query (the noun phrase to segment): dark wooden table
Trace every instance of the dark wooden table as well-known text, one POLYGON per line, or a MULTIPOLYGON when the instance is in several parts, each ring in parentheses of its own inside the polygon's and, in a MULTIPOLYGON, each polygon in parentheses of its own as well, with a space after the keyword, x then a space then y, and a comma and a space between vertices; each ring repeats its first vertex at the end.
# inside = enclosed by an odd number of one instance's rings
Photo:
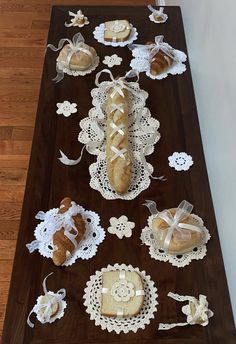
MULTIPOLYGON (((187 72, 179 76, 171 76, 161 81, 154 81, 141 74, 139 85, 149 93, 147 104, 152 113, 161 123, 161 141, 155 146, 155 151, 147 160, 153 164, 156 172, 167 177, 167 182, 152 181, 151 186, 132 201, 107 201, 96 191, 89 187, 89 166, 96 158, 86 153, 80 165, 72 167, 63 166, 58 160, 60 148, 71 157, 76 157, 82 146, 77 141, 80 119, 86 116, 92 106, 90 92, 94 86, 95 74, 104 67, 102 63, 96 71, 84 77, 66 77, 58 85, 51 81, 55 74, 56 53, 48 51, 45 60, 31 157, 19 234, 16 251, 5 321, 2 344, 49 344, 122 343, 175 344, 236 343, 236 339, 231 307, 214 213, 202 145, 189 64, 187 62, 187 72), (70 267, 56 268, 50 259, 45 259, 36 252, 30 255, 25 245, 33 239, 33 231, 38 222, 34 217, 39 210, 47 210, 58 205, 61 199, 68 195, 87 209, 94 210, 100 214, 103 228, 108 228, 110 217, 126 214, 130 220, 135 222, 136 226, 132 237, 121 240, 108 233, 106 239, 98 249, 97 255, 88 261, 79 260, 70 267), (158 311, 148 327, 135 333, 123 334, 107 333, 90 321, 83 305, 84 288, 87 280, 98 269, 114 263, 132 264, 149 273, 158 287, 159 301, 158 311), (208 246, 207 256, 202 261, 193 261, 190 265, 180 269, 150 258, 147 247, 139 241, 141 229, 146 225, 149 210, 141 205, 145 199, 156 200, 159 209, 175 207, 185 198, 194 205, 194 212, 203 218, 212 236, 208 246), (67 290, 68 307, 63 318, 51 324, 43 325, 36 321, 34 330, 26 324, 28 314, 34 305, 37 297, 42 293, 42 282, 45 276, 53 270, 54 274, 48 281, 48 289, 56 291, 63 287, 67 290), (168 291, 197 296, 201 293, 207 295, 210 307, 215 313, 208 327, 192 326, 165 331, 157 331, 159 322, 181 322, 186 320, 181 311, 181 304, 167 298, 168 291), (169 167, 167 158, 175 151, 184 151, 192 155, 195 163, 188 172, 177 172, 169 167), (78 113, 67 118, 56 115, 56 103, 65 100, 78 103, 78 113)), ((127 48, 119 48, 105 47, 94 40, 92 33, 94 27, 108 19, 127 19, 137 27, 139 33, 138 42, 143 43, 154 39, 156 35, 163 34, 166 41, 176 48, 187 52, 180 9, 176 7, 168 7, 166 11, 170 18, 164 25, 156 25, 148 20, 149 11, 145 7, 82 7, 83 12, 89 17, 90 24, 81 29, 87 43, 95 47, 102 61, 104 56, 116 53, 124 59, 122 65, 111 68, 114 75, 123 75, 129 68, 131 53, 127 48)), ((60 38, 65 37, 71 38, 79 30, 76 28, 65 28, 64 23, 68 18, 68 10, 77 11, 79 7, 53 7, 48 42, 57 45, 60 38)))

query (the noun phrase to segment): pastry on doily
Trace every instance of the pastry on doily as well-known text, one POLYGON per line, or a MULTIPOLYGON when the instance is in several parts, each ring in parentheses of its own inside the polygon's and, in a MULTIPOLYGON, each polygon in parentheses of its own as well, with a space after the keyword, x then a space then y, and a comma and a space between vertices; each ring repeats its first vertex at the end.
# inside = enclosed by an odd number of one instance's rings
POLYGON ((131 155, 129 150, 128 131, 128 120, 129 106, 128 93, 127 89, 115 85, 108 90, 108 97, 105 108, 107 116, 106 146, 107 169, 109 181, 112 186, 118 194, 123 194, 127 192, 131 182, 131 170, 132 166, 131 159, 131 155))
POLYGON ((80 45, 77 50, 73 50, 70 44, 65 45, 61 51, 57 59, 57 63, 58 62, 63 66, 67 68, 69 64, 69 69, 79 71, 83 71, 89 69, 94 63, 95 59, 97 56, 96 50, 92 47, 88 45, 81 41, 80 45))
POLYGON ((131 32, 131 24, 126 20, 115 20, 113 21, 108 21, 104 23, 104 40, 110 42, 122 42, 126 41, 129 37, 131 32))
POLYGON ((168 52, 166 48, 165 50, 160 49, 152 56, 152 52, 154 43, 152 42, 148 42, 147 44, 150 49, 150 53, 152 57, 151 59, 150 62, 150 73, 155 76, 160 74, 168 70, 172 65, 174 61, 174 56, 172 50, 174 49, 169 49, 168 52))
POLYGON ((131 271, 118 270, 112 271, 103 272, 102 277, 102 292, 101 309, 101 313, 103 316, 114 317, 130 317, 135 316, 140 313, 144 302, 144 289, 143 282, 141 276, 135 271, 131 271))
POLYGON ((154 237, 158 247, 169 253, 174 255, 183 254, 192 250, 192 249, 201 245, 204 243, 206 234, 203 226, 201 226, 191 214, 192 205, 186 201, 183 201, 178 208, 174 208, 166 210, 160 212, 153 218, 152 223, 152 229, 154 237))
MULTIPOLYGON (((74 222, 75 228, 71 227, 70 231, 65 231, 65 228, 62 228, 56 231, 53 236, 53 260, 54 264, 58 266, 63 264, 73 253, 82 239, 85 233, 86 229, 85 222, 80 214, 76 214, 76 215, 71 217, 74 222)), ((62 200, 60 204, 60 208, 58 212, 59 214, 63 214, 67 212, 73 204, 71 198, 67 197, 62 200)))
POLYGON ((33 329, 34 325, 30 319, 32 313, 35 313, 38 320, 43 324, 47 323, 51 323, 58 319, 62 318, 64 314, 64 311, 67 305, 66 301, 64 301, 66 294, 66 290, 63 288, 56 292, 48 291, 46 285, 46 281, 49 276, 54 273, 49 273, 44 279, 42 284, 43 288, 44 294, 39 296, 35 305, 29 314, 27 320, 28 325, 33 329))

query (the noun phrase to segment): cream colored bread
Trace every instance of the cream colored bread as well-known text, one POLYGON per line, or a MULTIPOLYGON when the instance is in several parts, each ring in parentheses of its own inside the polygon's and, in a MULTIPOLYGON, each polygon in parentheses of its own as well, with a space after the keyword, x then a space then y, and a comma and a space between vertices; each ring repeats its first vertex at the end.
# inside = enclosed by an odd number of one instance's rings
MULTIPOLYGON (((108 288, 108 293, 102 293, 101 308, 101 314, 105 316, 112 317, 117 317, 117 311, 121 309, 123 313, 123 317, 131 317, 139 314, 142 308, 144 300, 144 295, 135 296, 135 295, 125 302, 121 301, 117 302, 111 294, 112 289, 113 285, 117 282, 122 281, 119 277, 120 277, 120 270, 115 270, 117 271, 112 271, 104 272, 102 276, 102 288, 108 288)), ((138 273, 134 271, 132 272, 125 271, 125 279, 128 283, 132 283, 134 288, 134 292, 139 291, 144 294, 144 287, 142 279, 138 273)))
POLYGON ((128 92, 126 89, 122 89, 124 97, 118 93, 114 93, 114 88, 112 87, 108 92, 108 99, 106 104, 105 109, 107 116, 106 146, 106 151, 107 169, 109 181, 111 185, 117 193, 122 194, 127 192, 131 182, 131 170, 132 166, 131 159, 131 155, 129 149, 128 134, 128 112, 129 108, 128 99, 128 92), (120 156, 114 159, 115 155, 114 148, 120 150, 125 149, 126 151, 123 155, 123 157, 120 156), (114 132, 112 125, 122 126, 121 131, 114 132), (121 109, 113 109, 116 105, 121 107, 121 109))
MULTIPOLYGON (((69 68, 72 70, 76 70, 81 71, 89 69, 89 68, 94 62, 94 60, 97 55, 95 49, 91 47, 84 43, 81 43, 80 48, 82 49, 73 53, 70 59, 69 60, 69 68)), ((71 49, 69 44, 66 44, 60 52, 57 61, 64 65, 66 67, 68 67, 68 57, 70 57, 71 53, 71 49)))
MULTIPOLYGON (((44 305, 49 304, 53 297, 53 295, 47 294, 45 295, 44 295, 40 298, 40 302, 39 302, 41 305, 46 304, 44 305)), ((50 306, 51 314, 51 318, 55 316, 57 313, 59 309, 59 305, 56 301, 56 303, 54 303, 50 306)), ((40 317, 44 318, 44 314, 47 307, 47 306, 40 308, 39 312, 38 312, 40 317)))
POLYGON ((104 39, 105 41, 114 42, 121 42, 125 41, 129 38, 131 31, 131 27, 130 23, 126 20, 114 20, 116 21, 111 21, 105 22, 104 35, 104 39))
MULTIPOLYGON (((168 253, 173 254, 182 254, 191 251, 195 247, 199 247, 203 242, 206 234, 203 229, 202 232, 198 232, 185 229, 185 231, 188 231, 190 236, 189 240, 181 240, 179 233, 175 231, 170 242, 168 249, 168 253)), ((157 217, 153 219, 152 226, 154 237, 159 247, 162 248, 166 237, 167 231, 166 229, 170 226, 162 219, 157 217)), ((188 223, 192 225, 198 226, 196 221, 190 214, 186 219, 182 220, 181 219, 181 223, 188 223)), ((176 208, 169 209, 173 217, 176 212, 176 208)))

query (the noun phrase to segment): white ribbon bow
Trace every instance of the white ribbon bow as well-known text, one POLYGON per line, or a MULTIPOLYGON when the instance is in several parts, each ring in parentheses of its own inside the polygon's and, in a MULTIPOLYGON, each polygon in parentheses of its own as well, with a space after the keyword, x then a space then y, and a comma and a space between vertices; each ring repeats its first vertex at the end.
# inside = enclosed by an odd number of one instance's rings
MULTIPOLYGON (((45 226, 47 230, 47 233, 50 234, 51 238, 52 238, 54 233, 62 228, 64 228, 64 234, 73 244, 75 248, 77 247, 77 243, 76 238, 78 234, 78 231, 75 225, 73 218, 73 216, 76 216, 79 212, 78 213, 78 208, 75 202, 72 202, 72 204, 70 208, 64 213, 63 214, 57 213, 56 218, 55 218, 51 216, 49 211, 45 213, 42 211, 38 212, 35 218, 45 222, 45 226), (71 232, 74 231, 74 233, 71 232)), ((37 249, 39 249, 39 243, 41 243, 37 240, 35 240, 30 243, 26 245, 26 246, 31 254, 33 252, 37 249)))
POLYGON ((74 13, 70 11, 69 10, 69 15, 72 17, 71 22, 70 24, 69 22, 69 24, 65 22, 65 26, 68 27, 74 26, 74 25, 76 21, 76 20, 80 19, 84 19, 86 22, 87 18, 87 16, 86 18, 80 9, 79 11, 76 12, 78 13, 74 13))
MULTIPOLYGON (((42 320, 41 322, 44 323, 50 322, 49 321, 52 314, 52 305, 59 303, 65 298, 66 294, 66 290, 63 288, 56 292, 48 295, 52 295, 53 297, 49 299, 48 303, 42 304, 37 303, 33 308, 29 314, 27 319, 27 323, 32 329, 34 326, 34 324, 30 321, 30 317, 32 313, 34 313, 38 314, 38 313, 41 309, 45 308, 42 320)), ((52 272, 45 277, 42 284, 44 293, 46 296, 48 292, 46 285, 46 281, 49 276, 53 274, 53 272, 52 272)))
POLYGON ((201 234, 202 229, 190 224, 180 222, 186 219, 191 213, 194 206, 185 200, 179 204, 179 205, 173 218, 171 211, 166 210, 159 212, 156 207, 156 203, 153 201, 146 201, 143 205, 147 206, 150 211, 152 215, 157 215, 157 217, 162 219, 170 226, 166 228, 167 233, 163 245, 163 249, 167 251, 174 233, 177 232, 181 235, 179 239, 185 241, 190 239, 190 235, 189 231, 200 232, 201 234))
POLYGON ((160 323, 158 329, 161 330, 168 330, 178 326, 183 326, 199 324, 203 326, 206 326, 209 322, 209 318, 210 318, 215 314, 208 308, 208 304, 206 296, 201 294, 199 296, 199 300, 192 296, 184 296, 176 294, 169 292, 167 296, 168 296, 173 299, 180 302, 189 301, 189 305, 188 305, 182 307, 182 311, 186 316, 187 314, 187 321, 184 323, 178 323, 168 324, 160 323), (190 302, 194 304, 195 308, 195 312, 193 315, 190 308, 190 302), (201 321, 201 323, 198 322, 199 318, 201 321))
MULTIPOLYGON (((71 49, 69 54, 67 55, 67 59, 66 64, 67 62, 67 68, 69 68, 71 58, 73 54, 79 51, 81 51, 91 56, 92 56, 91 52, 89 50, 82 47, 82 43, 84 43, 84 39, 81 33, 79 32, 73 36, 72 40, 65 38, 60 39, 59 44, 58 42, 58 47, 53 46, 55 45, 49 44, 48 43, 47 48, 49 48, 53 51, 58 51, 62 49, 63 45, 67 42, 69 45, 70 49, 71 49)), ((64 78, 64 72, 56 67, 57 73, 56 77, 52 80, 56 82, 56 83, 60 81, 64 78)))
POLYGON ((96 74, 95 84, 98 88, 100 84, 99 79, 102 73, 106 73, 109 74, 112 84, 110 84, 106 87, 109 88, 113 87, 114 89, 111 95, 112 99, 117 93, 119 94, 123 97, 124 97, 124 93, 123 93, 122 89, 126 89, 132 93, 135 94, 137 94, 139 98, 140 96, 140 94, 135 91, 135 90, 131 88, 127 82, 126 78, 132 78, 136 77, 137 79, 137 83, 139 80, 139 75, 138 71, 134 70, 131 70, 127 72, 124 76, 117 79, 114 79, 114 78, 110 70, 106 69, 105 69, 96 74))

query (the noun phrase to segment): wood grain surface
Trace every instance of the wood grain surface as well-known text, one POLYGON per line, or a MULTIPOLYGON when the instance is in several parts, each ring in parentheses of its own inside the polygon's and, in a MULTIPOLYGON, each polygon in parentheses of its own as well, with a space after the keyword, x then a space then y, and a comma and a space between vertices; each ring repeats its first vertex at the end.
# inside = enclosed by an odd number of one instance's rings
MULTIPOLYGON (((222 258, 203 153, 189 65, 186 73, 180 76, 171 76, 160 82, 150 80, 145 75, 141 75, 139 86, 149 92, 147 104, 152 113, 160 121, 162 140, 156 145, 155 152, 147 159, 155 166, 155 172, 167 177, 167 183, 152 181, 151 186, 133 201, 106 201, 100 194, 89 187, 89 166, 95 158, 86 154, 79 166, 67 167, 58 162, 59 148, 72 157, 76 157, 82 148, 77 139, 80 119, 86 116, 92 104, 89 93, 94 86, 95 72, 82 78, 66 77, 61 83, 55 84, 51 80, 55 75, 55 64, 56 54, 50 51, 46 56, 43 73, 29 170, 9 296, 2 344, 36 344, 114 343, 123 342, 130 343, 186 344, 223 343, 227 337, 227 344, 236 343, 235 332, 222 258), (43 258, 37 253, 29 255, 25 245, 33 239, 33 230, 37 223, 34 217, 38 210, 47 210, 58 205, 61 199, 67 194, 87 209, 94 210, 100 214, 103 228, 108 228, 110 217, 125 214, 137 224, 131 239, 118 240, 108 233, 96 256, 88 261, 78 261, 69 268, 56 268, 50 260, 43 258), (115 262, 131 264, 147 271, 158 286, 159 300, 158 311, 148 327, 136 333, 115 335, 97 328, 85 312, 82 296, 86 282, 96 270, 115 262), (146 224, 148 212, 142 205, 145 199, 154 199, 160 209, 175 207, 181 200, 186 199, 194 204, 194 212, 203 218, 212 235, 205 260, 195 261, 183 269, 176 268, 167 263, 158 262, 150 258, 147 247, 140 245, 140 231, 146 224), (184 321, 180 306, 166 296, 169 291, 196 296, 200 293, 207 295, 211 308, 215 314, 208 327, 193 326, 174 329, 168 332, 157 332, 158 322, 184 321), (62 287, 66 288, 68 306, 64 318, 51 325, 42 325, 37 321, 33 330, 26 324, 27 317, 42 289, 43 278, 51 271, 55 272, 48 282, 49 289, 56 291, 62 287), (168 167, 167 157, 174 151, 185 151, 192 155, 195 163, 189 171, 178 173, 168 167), (78 103, 79 112, 68 118, 56 115, 56 103, 66 99, 78 103)), ((0 232, 4 239, 0 241, 6 266, 1 260, 0 277, 2 296, 6 298, 12 257, 21 207, 22 193, 27 167, 27 158, 30 148, 30 129, 33 125, 32 114, 37 96, 33 90, 37 83, 37 76, 26 71, 29 61, 36 70, 44 49, 38 48, 39 53, 23 47, 9 51, 5 46, 0 57, 2 63, 17 70, 11 74, 20 84, 25 92, 15 96, 18 88, 13 82, 12 87, 1 87, 0 99, 4 99, 5 114, 4 118, 6 129, 1 140, 1 147, 5 153, 1 158, 2 192, 8 196, 0 202, 1 227, 0 232), (19 157, 17 166, 10 157, 15 154, 19 157), (23 60, 19 68, 17 61, 19 55, 23 60), (25 107, 24 117, 18 118, 17 113, 23 114, 25 107), (14 119, 19 122, 16 130, 14 119)), ((112 68, 114 76, 127 71, 131 55, 127 48, 117 49, 101 45, 94 40, 91 29, 104 20, 116 17, 129 19, 139 30, 139 42, 143 43, 159 34, 164 34, 166 41, 178 49, 186 51, 180 9, 171 7, 167 9, 170 19, 165 25, 157 26, 148 20, 147 8, 129 7, 85 7, 84 11, 91 20, 91 24, 81 30, 89 44, 95 47, 101 59, 107 54, 118 53, 124 60, 121 67, 112 68)), ((35 14, 33 5, 28 5, 15 1, 13 11, 33 12, 35 16, 31 22, 26 15, 22 15, 21 21, 13 23, 14 28, 44 30, 49 23, 44 14, 49 9, 47 3, 35 14)), ((66 29, 64 25, 69 7, 53 7, 48 42, 56 45, 61 37, 71 37, 78 31, 74 28, 66 29)), ((2 68, 1 74, 9 85, 8 78, 2 68)), ((22 46, 26 37, 22 33, 22 46)), ((101 63, 96 72, 103 68, 101 63)), ((3 19, 0 26, 6 25, 3 19)), ((80 9, 72 6, 70 10, 80 9)), ((11 1, 4 6, 10 6, 11 1)))

